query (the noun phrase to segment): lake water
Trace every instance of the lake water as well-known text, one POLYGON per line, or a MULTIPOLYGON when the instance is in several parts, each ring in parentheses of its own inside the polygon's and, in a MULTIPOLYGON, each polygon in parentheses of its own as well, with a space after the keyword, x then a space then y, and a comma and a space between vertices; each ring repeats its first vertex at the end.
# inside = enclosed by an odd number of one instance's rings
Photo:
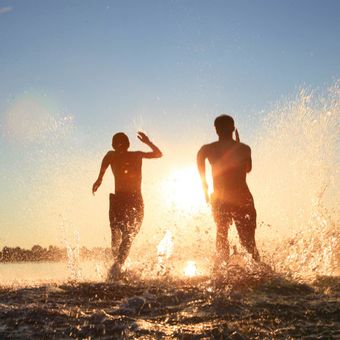
POLYGON ((189 277, 181 277, 164 274, 148 278, 144 277, 135 269, 127 272, 122 280, 114 283, 105 283, 107 264, 90 261, 79 264, 78 274, 74 274, 67 263, 20 263, 0 265, 0 338, 7 338, 90 338, 210 338, 228 338, 236 339, 269 337, 274 338, 335 338, 340 336, 340 278, 336 276, 316 276, 307 280, 295 279, 274 272, 267 265, 233 266, 218 275, 204 275, 189 277))
POLYGON ((0 284, 5 287, 18 286, 28 286, 44 284, 60 283, 77 280, 78 282, 89 281, 98 281, 103 280, 107 270, 104 262, 96 261, 84 261, 77 264, 77 268, 72 268, 68 262, 33 262, 11 263, 0 263, 0 284))

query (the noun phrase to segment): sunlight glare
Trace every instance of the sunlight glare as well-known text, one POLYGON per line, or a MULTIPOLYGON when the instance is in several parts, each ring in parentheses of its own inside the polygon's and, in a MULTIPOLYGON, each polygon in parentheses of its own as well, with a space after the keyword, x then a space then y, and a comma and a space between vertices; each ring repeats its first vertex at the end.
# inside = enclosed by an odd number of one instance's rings
POLYGON ((167 178, 163 182, 162 188, 162 192, 166 199, 165 200, 170 206, 179 209, 190 212, 197 211, 201 209, 205 206, 205 202, 202 188, 198 172, 195 166, 189 166, 187 167, 181 168, 173 170, 167 178))
POLYGON ((197 275, 197 267, 195 261, 187 261, 187 264, 185 268, 184 267, 184 272, 185 276, 192 277, 197 275))

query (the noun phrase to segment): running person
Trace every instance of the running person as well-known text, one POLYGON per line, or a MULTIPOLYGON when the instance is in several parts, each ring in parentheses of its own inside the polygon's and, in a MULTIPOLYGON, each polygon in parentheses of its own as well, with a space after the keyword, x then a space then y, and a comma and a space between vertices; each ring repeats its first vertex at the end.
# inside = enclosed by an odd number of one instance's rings
POLYGON ((218 136, 218 141, 202 146, 197 155, 197 164, 207 202, 211 201, 210 200, 206 178, 205 163, 206 158, 210 163, 212 168, 213 184, 214 191, 211 197, 212 210, 214 219, 217 226, 216 240, 217 264, 221 264, 228 261, 229 257, 228 229, 234 220, 240 240, 241 245, 251 254, 254 260, 259 261, 260 257, 257 249, 255 240, 256 218, 256 212, 252 195, 246 183, 246 175, 252 170, 251 150, 249 146, 239 142, 239 137, 234 125, 234 121, 232 117, 225 115, 221 115, 215 119, 214 125, 218 136), (234 130, 236 134, 236 141, 232 137, 234 130))
POLYGON ((97 190, 102 182, 103 177, 108 167, 111 166, 115 181, 115 194, 110 193, 110 202, 109 215, 111 231, 111 243, 112 251, 115 261, 111 271, 111 277, 115 278, 119 276, 122 267, 129 253, 133 240, 139 231, 143 220, 144 212, 144 205, 141 191, 142 171, 142 162, 143 158, 158 158, 162 157, 162 152, 150 140, 144 133, 138 131, 138 139, 151 148, 152 152, 128 151, 130 145, 129 138, 121 132, 114 135, 112 139, 112 146, 115 151, 109 151, 103 159, 98 178, 93 185, 92 189, 93 195, 97 190))

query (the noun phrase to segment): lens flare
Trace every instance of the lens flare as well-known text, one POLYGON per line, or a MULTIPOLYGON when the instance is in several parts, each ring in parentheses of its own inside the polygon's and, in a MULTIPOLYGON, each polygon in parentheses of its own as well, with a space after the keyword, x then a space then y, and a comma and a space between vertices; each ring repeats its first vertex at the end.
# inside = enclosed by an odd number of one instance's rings
POLYGON ((0 127, 0 132, 8 141, 23 143, 33 143, 42 142, 46 139, 49 139, 56 134, 65 132, 64 128, 73 124, 73 117, 68 115, 64 117, 61 113, 61 110, 55 102, 49 97, 35 93, 28 93, 15 99, 9 106, 5 112, 3 124, 0 127))

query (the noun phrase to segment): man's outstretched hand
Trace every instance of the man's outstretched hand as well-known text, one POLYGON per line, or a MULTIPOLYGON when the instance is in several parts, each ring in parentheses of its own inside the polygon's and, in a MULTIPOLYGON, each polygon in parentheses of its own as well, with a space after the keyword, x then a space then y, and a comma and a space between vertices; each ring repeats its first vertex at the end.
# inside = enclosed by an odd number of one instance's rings
POLYGON ((102 182, 102 181, 101 179, 97 179, 95 183, 94 183, 92 187, 92 190, 93 196, 97 190, 100 186, 102 182))
POLYGON ((148 136, 144 133, 140 131, 139 131, 137 136, 140 141, 146 144, 150 144, 151 142, 148 136))

